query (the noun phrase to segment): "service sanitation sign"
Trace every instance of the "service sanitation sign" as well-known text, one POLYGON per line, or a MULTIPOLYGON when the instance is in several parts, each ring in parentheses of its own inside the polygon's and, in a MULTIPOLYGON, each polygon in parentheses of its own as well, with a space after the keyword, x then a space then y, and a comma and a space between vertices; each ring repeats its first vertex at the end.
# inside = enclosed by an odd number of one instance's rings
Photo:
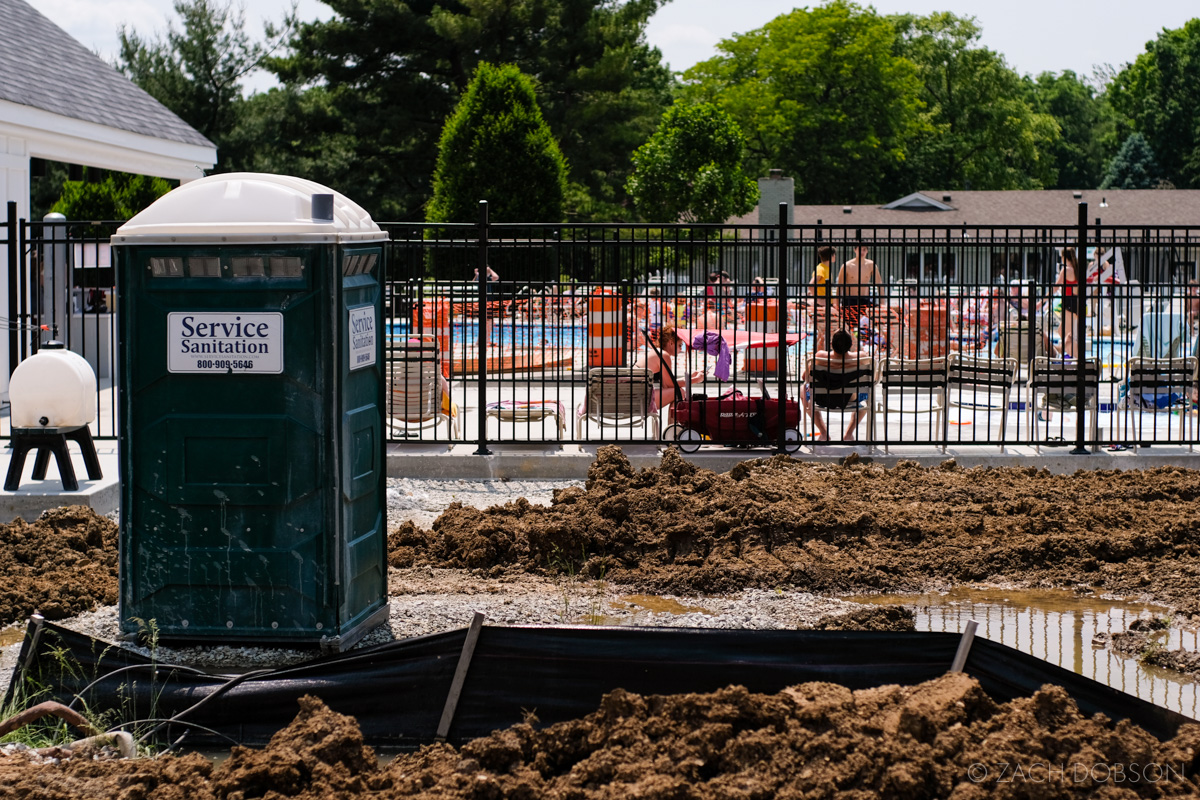
POLYGON ((283 372, 283 314, 278 312, 245 313, 173 312, 168 314, 168 371, 172 373, 220 373, 245 372, 276 374, 283 372))
POLYGON ((376 334, 375 325, 376 319, 374 306, 365 306, 349 309, 349 369, 353 370, 373 365, 376 360, 376 334))

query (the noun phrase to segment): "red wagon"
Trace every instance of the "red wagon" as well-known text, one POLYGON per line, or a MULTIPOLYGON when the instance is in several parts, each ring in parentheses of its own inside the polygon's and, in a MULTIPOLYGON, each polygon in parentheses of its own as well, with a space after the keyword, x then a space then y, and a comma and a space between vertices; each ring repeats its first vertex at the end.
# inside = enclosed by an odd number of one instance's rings
MULTIPOLYGON (((664 431, 664 439, 675 442, 682 452, 695 452, 705 442, 738 446, 772 446, 777 442, 780 424, 780 401, 765 396, 748 396, 739 391, 731 391, 719 397, 698 396, 674 403, 674 423, 664 431)), ((783 426, 789 452, 797 450, 801 439, 800 429, 801 411, 799 402, 790 399, 783 402, 783 426)))

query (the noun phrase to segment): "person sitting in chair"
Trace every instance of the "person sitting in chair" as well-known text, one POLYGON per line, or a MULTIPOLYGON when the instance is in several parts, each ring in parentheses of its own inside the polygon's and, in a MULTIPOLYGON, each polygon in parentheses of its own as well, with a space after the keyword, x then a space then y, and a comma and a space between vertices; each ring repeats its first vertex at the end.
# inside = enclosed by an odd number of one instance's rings
MULTIPOLYGON (((856 379, 861 371, 873 369, 871 357, 863 352, 853 350, 853 338, 844 328, 834 333, 830 340, 831 350, 818 350, 806 366, 802 379, 804 383, 802 395, 802 404, 806 413, 812 418, 817 434, 816 441, 823 442, 829 440, 827 427, 820 410, 814 402, 813 382, 815 373, 822 373, 822 386, 826 390, 839 379, 856 379)), ((859 405, 867 398, 863 395, 845 396, 840 403, 837 396, 826 393, 824 406, 838 408, 859 405)), ((850 415, 843 437, 843 441, 854 441, 857 427, 868 408, 856 408, 850 415)))
MULTIPOLYGON (((686 399, 686 388, 676 380, 674 369, 675 359, 683 343, 672 325, 668 324, 646 339, 647 345, 633 365, 650 371, 655 384, 654 399, 655 407, 659 409, 667 407, 680 400, 686 399)), ((695 383, 704 379, 704 372, 693 372, 690 380, 695 383)))

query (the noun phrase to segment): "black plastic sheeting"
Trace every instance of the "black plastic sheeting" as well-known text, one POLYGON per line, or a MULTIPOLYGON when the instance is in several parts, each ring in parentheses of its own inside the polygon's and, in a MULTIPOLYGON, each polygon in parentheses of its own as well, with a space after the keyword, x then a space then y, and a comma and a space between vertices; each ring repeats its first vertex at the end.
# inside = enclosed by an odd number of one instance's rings
MULTIPOLYGON (((544 726, 594 712, 604 694, 617 688, 643 694, 707 692, 737 683, 754 692, 773 693, 803 681, 829 681, 855 689, 891 684, 913 685, 946 673, 962 637, 952 633, 712 630, 608 627, 483 627, 448 737, 455 744, 519 723, 531 711, 544 726)), ((92 713, 114 710, 122 720, 181 717, 208 730, 192 729, 184 745, 198 746, 222 743, 212 732, 244 744, 260 745, 295 718, 299 696, 314 694, 336 711, 356 717, 368 745, 406 750, 433 741, 464 643, 467 629, 393 642, 253 675, 216 675, 152 662, 145 657, 45 622, 31 654, 33 624, 25 640, 10 695, 28 662, 27 679, 51 688, 53 698, 68 704, 79 692, 92 713)), ((1193 720, 1005 646, 976 637, 964 668, 998 703, 1031 694, 1047 682, 1064 687, 1085 714, 1103 713, 1115 721, 1127 718, 1161 739, 1170 738, 1181 724, 1193 720)), ((186 730, 177 723, 161 737, 174 740, 186 730)))

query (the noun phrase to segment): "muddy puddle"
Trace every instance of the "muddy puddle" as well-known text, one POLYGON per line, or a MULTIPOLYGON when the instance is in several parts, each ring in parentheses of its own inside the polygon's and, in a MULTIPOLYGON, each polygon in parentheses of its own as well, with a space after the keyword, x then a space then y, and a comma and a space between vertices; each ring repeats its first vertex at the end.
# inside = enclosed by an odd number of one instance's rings
MULTIPOLYGON (((841 598, 867 604, 902 605, 913 611, 917 631, 961 632, 971 619, 978 623, 977 635, 1001 643, 1148 701, 1200 720, 1200 690, 1196 681, 1177 672, 1143 664, 1136 658, 1122 655, 1101 644, 1092 644, 1097 634, 1111 634, 1126 631, 1135 620, 1166 617, 1169 609, 1158 605, 1077 595, 1066 590, 1014 590, 958 588, 942 594, 853 596, 841 598)), ((1156 643, 1165 648, 1192 651, 1200 650, 1200 631, 1172 629, 1162 632, 1156 643)))
POLYGON ((701 606, 687 605, 674 598, 647 594, 636 594, 622 597, 608 604, 609 610, 623 612, 621 616, 605 614, 605 607, 597 607, 576 621, 583 624, 604 625, 637 626, 645 624, 651 615, 658 614, 684 615, 691 614, 711 615, 715 612, 701 606))
POLYGON ((0 647, 6 647, 17 643, 23 640, 25 633, 25 626, 13 626, 4 629, 0 629, 0 647))

